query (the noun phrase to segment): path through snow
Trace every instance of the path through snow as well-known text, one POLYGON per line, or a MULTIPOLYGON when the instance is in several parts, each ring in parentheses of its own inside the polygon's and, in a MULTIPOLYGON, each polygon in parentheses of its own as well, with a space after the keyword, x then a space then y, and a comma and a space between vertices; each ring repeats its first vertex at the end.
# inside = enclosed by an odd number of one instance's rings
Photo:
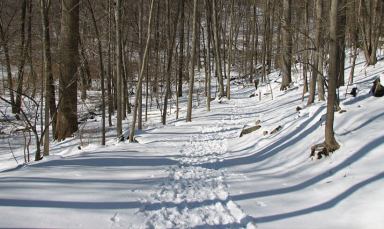
POLYGON ((238 113, 238 109, 235 107, 231 109, 232 115, 229 120, 221 120, 210 125, 206 125, 201 128, 201 133, 190 137, 190 141, 185 143, 180 151, 181 157, 177 158, 179 162, 177 166, 171 166, 168 170, 169 175, 165 181, 151 197, 144 202, 140 213, 147 219, 143 226, 147 228, 224 228, 255 228, 256 225, 252 218, 242 211, 236 203, 232 201, 225 180, 227 178, 225 169, 214 169, 214 163, 223 160, 224 156, 227 152, 227 139, 237 137, 239 132, 238 113), (213 169, 201 167, 200 164, 212 163, 213 169))

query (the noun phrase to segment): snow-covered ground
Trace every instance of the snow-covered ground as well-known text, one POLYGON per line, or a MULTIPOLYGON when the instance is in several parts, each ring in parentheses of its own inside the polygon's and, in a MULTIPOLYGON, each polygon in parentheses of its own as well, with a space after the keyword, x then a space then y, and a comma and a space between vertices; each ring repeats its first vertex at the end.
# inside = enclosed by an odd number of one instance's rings
MULTIPOLYGON (((3 157, 0 162, 7 165, 0 174, 0 227, 89 228, 291 228, 384 228, 384 169, 384 131, 383 98, 375 98, 368 95, 371 83, 384 69, 384 62, 380 61, 375 67, 369 67, 365 77, 362 64, 357 65, 355 83, 359 89, 358 97, 344 96, 345 88, 340 88, 341 106, 348 112, 335 114, 335 135, 342 148, 323 160, 313 160, 309 157, 311 145, 323 142, 326 105, 321 101, 307 108, 301 100, 302 86, 298 86, 286 92, 280 92, 278 82, 272 83, 274 100, 270 94, 263 95, 260 102, 257 97, 248 98, 254 91, 253 87, 232 86, 232 100, 212 101, 212 112, 207 112, 203 103, 193 111, 193 122, 185 123, 185 97, 182 101, 180 120, 175 120, 173 113, 166 126, 159 125, 158 111, 152 112, 144 130, 137 135, 138 143, 116 143, 111 133, 107 146, 101 147, 91 140, 86 147, 78 149, 79 141, 77 137, 53 145, 52 155, 39 162, 16 167, 8 151, 8 158, 3 157), (243 126, 253 126, 258 119, 262 128, 252 133, 239 137, 243 126), (278 126, 283 128, 276 133, 269 133, 278 126), (305 107, 299 112, 295 111, 297 106, 305 107)), ((273 80, 278 76, 275 72, 270 76, 273 80)))

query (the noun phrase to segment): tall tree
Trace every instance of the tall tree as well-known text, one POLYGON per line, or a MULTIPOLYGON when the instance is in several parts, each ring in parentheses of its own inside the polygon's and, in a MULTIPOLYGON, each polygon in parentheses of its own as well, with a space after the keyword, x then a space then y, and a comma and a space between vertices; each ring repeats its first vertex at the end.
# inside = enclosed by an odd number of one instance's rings
POLYGON ((321 53, 320 47, 321 43, 322 29, 323 5, 323 0, 316 0, 316 5, 315 7, 316 11, 315 43, 315 48, 313 56, 312 72, 312 76, 310 82, 309 92, 310 94, 308 100, 307 105, 314 103, 315 97, 315 93, 316 87, 317 77, 323 77, 318 74, 319 59, 322 58, 320 53, 321 53))
POLYGON ((383 12, 383 6, 384 4, 382 0, 359 0, 359 22, 364 52, 365 57, 367 65, 375 65, 377 62, 377 58, 376 53, 378 48, 380 35, 381 35, 383 12))
POLYGON ((221 59, 220 50, 220 45, 219 28, 218 17, 217 10, 218 12, 217 4, 216 0, 212 0, 212 11, 213 15, 212 16, 213 28, 214 40, 214 49, 215 57, 214 55, 215 60, 217 77, 218 77, 219 89, 219 97, 225 96, 224 91, 224 85, 222 71, 221 59))
MULTIPOLYGON (((122 111, 123 96, 122 85, 123 87, 122 72, 122 59, 121 54, 122 56, 121 34, 121 0, 116 0, 115 5, 115 23, 116 29, 115 27, 116 37, 116 80, 117 102, 117 128, 116 126, 117 133, 117 137, 120 138, 122 134, 122 115, 123 109, 122 111)), ((136 94, 137 96, 140 94, 136 94)))
MULTIPOLYGON (((230 75, 231 71, 232 59, 232 42, 234 22, 233 13, 234 15, 234 0, 231 0, 230 7, 230 31, 228 41, 228 71, 226 89, 226 96, 229 100, 230 98, 230 80, 231 76, 230 75)), ((253 66, 250 67, 253 68, 253 66)))
POLYGON ((20 50, 20 54, 18 68, 18 72, 17 77, 18 75, 16 90, 16 99, 15 103, 16 109, 16 113, 19 114, 20 112, 22 100, 23 87, 24 75, 24 68, 26 56, 25 34, 26 13, 27 7, 27 0, 23 0, 21 6, 20 30, 20 44, 19 48, 20 50))
POLYGON ((184 10, 185 6, 185 0, 180 0, 181 4, 180 9, 180 20, 179 25, 180 23, 179 40, 180 44, 179 45, 179 60, 178 79, 178 96, 181 97, 182 95, 183 74, 184 60, 184 24, 185 15, 184 10))
POLYGON ((40 0, 40 9, 42 21, 43 39, 43 55, 44 69, 45 91, 45 117, 44 115, 45 122, 44 145, 44 155, 49 155, 49 126, 52 118, 52 133, 55 133, 56 121, 56 117, 55 112, 56 114, 55 94, 53 78, 52 70, 51 51, 50 43, 49 22, 49 15, 50 1, 44 0, 40 0))
MULTIPOLYGON (((8 88, 12 110, 12 113, 16 113, 17 110, 16 107, 14 95, 13 83, 11 65, 8 42, 9 42, 9 30, 8 32, 11 23, 16 15, 17 11, 17 9, 15 9, 10 15, 8 20, 5 23, 1 17, 0 24, 0 32, 1 46, 4 53, 6 69, 7 73, 7 78, 8 88)), ((0 13, 3 9, 4 11, 3 5, 1 5, 0 9, 0 13)))
POLYGON ((206 79, 207 85, 206 89, 207 103, 207 110, 210 111, 211 93, 211 7, 210 0, 206 0, 205 2, 206 14, 206 22, 207 26, 206 27, 207 39, 206 58, 205 62, 206 74, 206 79))
POLYGON ((101 94, 102 104, 101 108, 102 112, 102 138, 101 145, 105 145, 105 116, 106 118, 105 109, 105 92, 104 71, 103 56, 102 45, 99 30, 93 8, 91 3, 90 0, 88 0, 88 3, 89 9, 91 13, 93 25, 94 27, 97 40, 98 47, 99 61, 100 80, 101 82, 101 94))
POLYGON ((79 62, 78 46, 79 40, 79 0, 62 0, 61 31, 60 35, 61 39, 60 44, 60 68, 61 72, 59 80, 59 94, 60 100, 58 108, 57 117, 56 137, 59 141, 71 136, 75 132, 78 130, 77 113, 77 78, 78 74, 77 69, 79 62))
POLYGON ((291 76, 291 70, 292 60, 291 62, 292 56, 292 42, 291 23, 291 19, 292 9, 291 4, 292 6, 292 0, 283 0, 283 19, 282 26, 283 34, 282 32, 283 48, 283 55, 282 70, 282 82, 280 90, 286 90, 289 86, 292 81, 291 76))
POLYGON ((328 92, 327 105, 327 111, 325 131, 325 147, 328 152, 332 152, 336 150, 340 147, 334 136, 334 112, 336 104, 337 97, 336 92, 337 83, 337 79, 339 72, 344 70, 339 68, 339 62, 344 60, 340 54, 342 50, 342 43, 341 39, 343 39, 344 33, 345 24, 341 24, 344 22, 339 15, 345 11, 345 4, 344 0, 331 0, 330 21, 330 40, 329 55, 330 59, 328 76, 329 76, 328 92))
POLYGON ((359 37, 358 32, 358 20, 356 16, 357 14, 357 6, 358 0, 353 0, 349 5, 348 3, 347 7, 349 13, 348 15, 349 23, 349 31, 352 54, 352 60, 350 73, 348 82, 349 84, 353 84, 354 78, 354 73, 356 62, 356 61, 358 54, 358 41, 359 37))
MULTIPOLYGON (((141 62, 141 68, 136 88, 136 95, 138 95, 139 93, 142 89, 142 83, 144 76, 144 71, 148 56, 149 49, 151 38, 152 17, 153 13, 154 0, 151 0, 150 10, 149 15, 147 31, 147 37, 146 44, 143 56, 143 60, 141 62)), ((134 106, 132 121, 131 128, 130 126, 129 142, 134 142, 135 129, 137 118, 139 100, 139 96, 137 96, 136 96, 134 106)))
POLYGON ((171 70, 173 54, 174 45, 175 45, 177 27, 177 23, 180 10, 180 0, 178 3, 178 8, 175 14, 175 17, 172 23, 171 18, 171 13, 170 4, 169 0, 166 0, 167 7, 167 22, 168 20, 167 31, 168 37, 167 41, 167 45, 168 53, 167 57, 166 81, 166 89, 164 97, 164 101, 163 105, 164 105, 162 117, 162 124, 166 124, 167 109, 168 101, 168 100, 171 96, 171 70))
POLYGON ((187 108, 187 112, 186 121, 191 123, 192 119, 192 107, 194 79, 195 68, 194 70, 195 65, 196 45, 196 38, 197 32, 196 34, 197 27, 196 22, 197 24, 197 10, 198 0, 194 0, 193 5, 193 10, 192 31, 192 46, 190 62, 189 71, 189 90, 187 108))

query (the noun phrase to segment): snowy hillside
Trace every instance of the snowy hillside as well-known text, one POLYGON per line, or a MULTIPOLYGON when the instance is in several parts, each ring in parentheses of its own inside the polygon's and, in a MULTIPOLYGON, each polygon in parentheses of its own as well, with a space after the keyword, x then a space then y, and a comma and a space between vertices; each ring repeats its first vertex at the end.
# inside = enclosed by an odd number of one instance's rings
MULTIPOLYGON (((384 69, 384 62, 380 61, 376 66, 367 68, 365 76, 362 63, 357 65, 355 83, 359 90, 357 97, 345 96, 346 87, 340 88, 341 107, 347 112, 335 114, 335 135, 342 148, 323 160, 313 160, 309 157, 311 146, 323 141, 326 103, 318 102, 308 108, 301 99, 302 87, 298 79, 295 88, 285 92, 279 91, 280 83, 273 81, 272 85, 274 100, 269 93, 263 94, 261 101, 256 97, 249 97, 254 91, 254 87, 232 86, 232 100, 212 101, 212 112, 207 112, 203 101, 193 112, 192 123, 185 123, 185 97, 182 103, 180 119, 171 118, 168 125, 162 126, 156 118, 148 121, 146 129, 137 135, 138 143, 117 143, 111 136, 105 148, 93 143, 79 150, 77 139, 70 139, 52 146, 54 155, 18 168, 8 152, 1 160, 3 170, 0 174, 0 227, 67 228, 267 228, 370 228, 375 229, 384 228, 384 169, 384 123, 383 98, 375 98, 368 94, 372 82, 384 69), (259 119, 261 128, 252 133, 239 137, 243 127, 254 126, 259 119), (271 131, 280 126, 280 130, 271 135, 271 131), (305 108, 296 112, 298 106, 305 108)), ((275 73, 269 77, 274 80, 279 76, 275 73)), ((269 92, 267 86, 262 92, 269 92)))

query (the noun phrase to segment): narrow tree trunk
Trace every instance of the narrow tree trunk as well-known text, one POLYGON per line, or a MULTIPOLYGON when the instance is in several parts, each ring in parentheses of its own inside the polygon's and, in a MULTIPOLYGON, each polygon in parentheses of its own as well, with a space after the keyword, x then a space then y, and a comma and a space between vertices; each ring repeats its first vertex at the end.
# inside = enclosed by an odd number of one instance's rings
MULTIPOLYGON (((139 69, 138 74, 140 74, 141 67, 146 65, 145 64, 145 63, 140 62, 143 60, 143 9, 144 11, 143 4, 143 0, 140 0, 139 3, 139 10, 138 8, 139 14, 138 24, 139 34, 138 32, 139 38, 139 69)), ((142 128, 142 90, 140 90, 138 94, 136 94, 136 97, 139 97, 138 106, 138 116, 137 125, 139 130, 143 129, 142 128)), ((140 87, 141 88, 142 88, 142 81, 140 87)))
POLYGON ((180 16, 181 14, 180 21, 180 25, 179 40, 180 44, 179 45, 179 63, 178 82, 178 97, 181 97, 182 95, 183 74, 184 58, 184 21, 185 17, 184 12, 184 5, 185 0, 180 0, 181 2, 181 7, 180 16))
POLYGON ((51 56, 50 44, 49 23, 49 6, 45 0, 40 0, 40 5, 41 5, 40 9, 42 18, 43 40, 43 52, 44 70, 45 92, 45 103, 44 108, 45 112, 45 116, 44 148, 44 156, 49 155, 49 133, 50 117, 52 120, 52 133, 55 133, 56 117, 55 112, 56 114, 56 109, 55 98, 52 69, 51 56))
POLYGON ((12 72, 10 62, 9 52, 8 45, 4 29, 1 23, 0 24, 0 28, 1 42, 1 46, 4 52, 5 60, 7 75, 8 89, 10 98, 10 102, 12 107, 12 113, 16 113, 16 106, 15 102, 13 85, 12 72))
POLYGON ((209 111, 211 110, 210 106, 211 98, 211 14, 211 8, 210 0, 206 0, 205 4, 206 10, 206 21, 207 27, 206 25, 207 41, 206 61, 207 75, 206 73, 207 89, 206 87, 207 93, 207 111, 209 111))
POLYGON ((112 30, 112 23, 111 0, 108 0, 108 61, 107 72, 108 70, 107 79, 107 87, 108 107, 108 121, 110 128, 113 124, 112 123, 112 116, 114 109, 113 103, 112 88, 112 82, 113 78, 112 73, 111 54, 112 30))
POLYGON ((105 116, 106 118, 105 109, 105 90, 104 73, 103 58, 102 45, 100 37, 99 31, 94 13, 90 0, 88 0, 88 3, 92 18, 93 24, 95 30, 97 41, 98 46, 99 62, 100 80, 101 82, 102 104, 101 108, 102 112, 102 138, 101 145, 105 145, 106 141, 105 136, 105 116))
POLYGON ((176 36, 177 26, 178 17, 180 9, 180 1, 178 4, 178 9, 175 18, 173 22, 173 29, 171 33, 171 26, 170 9, 170 5, 169 0, 166 1, 167 5, 167 15, 168 27, 167 25, 168 33, 168 40, 167 44, 168 48, 168 55, 166 74, 166 89, 164 99, 164 105, 162 117, 162 124, 165 125, 166 123, 167 110, 168 100, 170 98, 171 94, 171 87, 170 83, 171 79, 171 68, 172 64, 173 52, 176 36))
POLYGON ((325 147, 328 152, 332 152, 336 150, 340 147, 335 138, 334 133, 334 111, 337 99, 336 95, 337 79, 340 69, 338 67, 340 61, 344 61, 339 57, 343 57, 340 54, 341 50, 340 35, 340 31, 344 29, 344 26, 339 24, 338 13, 342 12, 345 6, 340 3, 344 0, 331 0, 330 23, 330 54, 329 52, 330 59, 329 74, 328 72, 329 79, 328 90, 327 107, 327 111, 325 131, 325 147))
MULTIPOLYGON (((151 0, 150 10, 148 22, 148 28, 146 44, 143 57, 140 73, 137 84, 136 91, 136 95, 138 95, 139 91, 143 90, 142 89, 141 87, 144 76, 144 72, 145 64, 147 60, 149 47, 150 43, 152 19, 154 0, 151 0)), ((135 129, 136 121, 138 110, 139 97, 137 96, 136 96, 135 101, 133 114, 131 127, 130 128, 129 142, 133 142, 134 141, 135 129)))
MULTIPOLYGON (((192 29, 192 46, 190 62, 189 71, 189 91, 187 109, 187 115, 186 119, 187 123, 192 121, 192 107, 194 79, 194 69, 195 63, 196 43, 196 34, 197 24, 196 26, 197 18, 197 10, 198 0, 194 0, 193 3, 193 17, 192 24, 193 22, 192 29)), ((217 35, 217 30, 216 33, 217 35)))
POLYGON ((24 0, 22 2, 21 12, 20 37, 20 53, 18 69, 18 77, 16 91, 16 103, 15 101, 16 107, 16 113, 20 115, 21 103, 22 96, 23 90, 24 70, 24 68, 26 55, 25 36, 25 26, 26 16, 27 2, 28 1, 24 0))
POLYGON ((213 17, 212 15, 213 21, 212 19, 213 24, 214 40, 215 52, 216 70, 218 79, 219 87, 219 97, 223 97, 225 95, 224 92, 224 86, 223 79, 221 62, 220 49, 220 39, 218 31, 218 22, 217 13, 216 0, 212 0, 212 9, 213 17))
POLYGON ((304 16, 303 21, 304 19, 304 34, 303 38, 304 42, 304 46, 305 52, 304 50, 304 55, 303 60, 304 58, 303 71, 303 85, 304 83, 303 90, 303 94, 302 99, 304 102, 304 96, 308 91, 308 73, 310 73, 309 68, 307 63, 309 63, 309 52, 308 48, 309 46, 308 42, 309 30, 309 14, 308 10, 309 6, 309 0, 305 0, 305 5, 304 16))
MULTIPOLYGON (((230 31, 228 40, 228 73, 227 77, 226 94, 227 98, 230 99, 230 82, 231 74, 230 76, 231 71, 232 59, 232 43, 234 20, 233 21, 234 7, 234 0, 231 0, 230 13, 230 31)), ((251 67, 253 67, 252 65, 251 67)))
POLYGON ((323 76, 324 70, 324 56, 322 52, 324 51, 325 50, 319 52, 319 54, 320 56, 317 69, 318 69, 317 83, 318 87, 318 100, 321 101, 325 101, 325 97, 324 80, 325 80, 323 76))
POLYGON ((292 81, 291 76, 291 67, 292 45, 291 24, 291 10, 292 0, 284 0, 283 3, 283 13, 284 17, 282 25, 283 27, 283 34, 282 32, 283 40, 283 53, 282 74, 282 78, 283 78, 280 90, 286 90, 289 86, 292 81))
MULTIPOLYGON (((123 84, 122 75, 122 66, 121 59, 122 61, 121 54, 122 56, 121 39, 121 0, 115 0, 115 17, 116 29, 115 27, 116 35, 116 80, 117 102, 117 129, 116 127, 117 132, 117 136, 119 139, 122 134, 122 113, 123 93, 122 88, 123 84)), ((137 98, 140 94, 136 94, 137 98)))
POLYGON ((315 39, 315 48, 313 60, 312 71, 312 76, 310 82, 309 92, 310 94, 308 100, 307 105, 314 103, 315 97, 316 86, 317 78, 323 76, 319 76, 318 72, 320 69, 318 68, 319 64, 319 58, 321 58, 320 54, 321 36, 321 31, 323 16, 323 0, 316 0, 316 18, 315 39))

